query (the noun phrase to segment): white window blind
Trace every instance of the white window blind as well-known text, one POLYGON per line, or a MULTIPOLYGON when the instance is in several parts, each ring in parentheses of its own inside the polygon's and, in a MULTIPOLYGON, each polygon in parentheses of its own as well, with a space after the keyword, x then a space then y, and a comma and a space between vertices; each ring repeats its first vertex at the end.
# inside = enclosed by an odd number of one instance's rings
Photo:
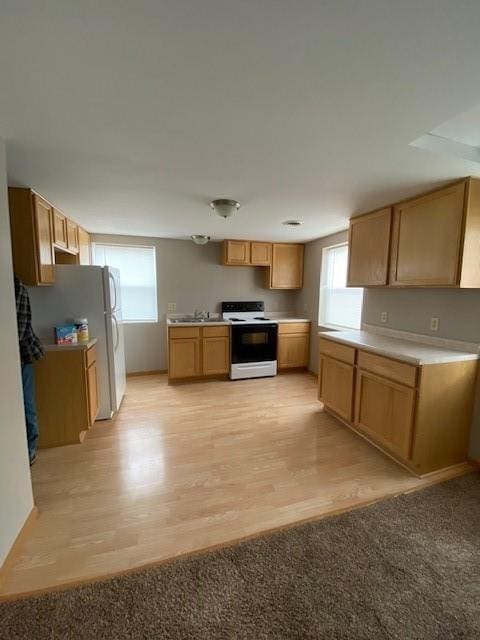
POLYGON ((157 310, 157 296, 155 247, 147 246, 130 246, 93 243, 94 264, 101 266, 109 266, 119 268, 120 274, 122 305, 123 322, 154 322, 158 321, 157 310))
POLYGON ((360 329, 363 296, 363 288, 346 288, 348 259, 348 244, 342 244, 323 249, 319 309, 319 325, 331 325, 345 328, 360 329))

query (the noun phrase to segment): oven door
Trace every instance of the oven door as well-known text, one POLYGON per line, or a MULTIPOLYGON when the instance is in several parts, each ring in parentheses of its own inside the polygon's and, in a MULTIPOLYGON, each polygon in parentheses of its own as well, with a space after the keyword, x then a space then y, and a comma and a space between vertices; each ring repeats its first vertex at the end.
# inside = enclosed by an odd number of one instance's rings
POLYGON ((262 362, 273 361, 277 361, 277 338, 278 326, 275 324, 260 324, 258 325, 233 325, 231 346, 232 350, 232 364, 262 362))

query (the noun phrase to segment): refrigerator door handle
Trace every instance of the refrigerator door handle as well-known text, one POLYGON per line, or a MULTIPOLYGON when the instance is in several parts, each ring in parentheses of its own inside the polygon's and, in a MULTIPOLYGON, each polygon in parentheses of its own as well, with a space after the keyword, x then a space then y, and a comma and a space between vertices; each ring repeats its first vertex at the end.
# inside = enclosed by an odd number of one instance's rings
POLYGON ((112 313, 116 311, 117 309, 117 296, 116 283, 114 278, 111 272, 109 270, 109 276, 111 283, 112 290, 114 294, 114 303, 112 306, 111 311, 112 313))
POLYGON ((111 315, 111 316, 113 323, 115 327, 115 336, 114 351, 117 351, 119 344, 119 340, 120 338, 119 333, 118 322, 114 314, 111 315))

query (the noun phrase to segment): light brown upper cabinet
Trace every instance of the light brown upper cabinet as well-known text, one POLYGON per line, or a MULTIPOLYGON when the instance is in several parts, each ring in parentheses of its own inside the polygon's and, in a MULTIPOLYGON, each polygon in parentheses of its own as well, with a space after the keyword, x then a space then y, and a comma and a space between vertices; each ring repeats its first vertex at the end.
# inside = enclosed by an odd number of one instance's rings
POLYGON ((250 257, 250 264, 256 266, 271 266, 271 261, 272 247, 271 243, 263 242, 252 241, 250 249, 251 256, 250 257))
POLYGON ((462 182, 452 186, 404 203, 394 207, 391 266, 390 281, 391 285, 410 286, 454 286, 459 284, 459 275, 462 239, 462 225, 463 221, 466 184, 462 182))
POLYGON ((349 237, 349 253, 347 286, 383 286, 387 284, 388 278, 391 222, 391 207, 354 218, 350 220, 349 237))
POLYGON ((9 201, 12 254, 15 273, 26 285, 42 285, 53 284, 55 280, 54 264, 91 264, 90 247, 90 235, 38 194, 27 188, 10 187, 8 191, 9 201))
POLYGON ((303 283, 304 244, 272 243, 257 241, 233 240, 224 240, 222 247, 222 264, 230 266, 262 266, 267 267, 266 276, 266 286, 271 289, 302 289, 303 283))
POLYGON ((65 216, 60 212, 53 208, 53 238, 55 247, 63 248, 67 248, 67 220, 65 216))
POLYGON ((272 245, 272 263, 268 275, 268 286, 272 289, 302 289, 303 282, 304 245, 300 244, 279 243, 272 245))
POLYGON ((78 232, 78 225, 71 220, 67 219, 67 246, 68 250, 74 253, 78 253, 79 249, 78 232))
POLYGON ((53 233, 54 247, 62 250, 66 250, 72 253, 78 253, 79 248, 78 231, 78 225, 54 208, 53 209, 53 233))
POLYGON ((392 217, 390 233, 390 254, 388 280, 382 283, 385 254, 388 255, 388 244, 385 240, 387 225, 387 209, 351 219, 349 245, 350 259, 348 285, 353 286, 431 287, 451 287, 480 288, 480 179, 468 178, 443 188, 392 206, 392 217), (379 222, 384 213, 383 226, 379 222))
POLYGON ((27 285, 48 285, 54 282, 53 218, 53 211, 51 205, 39 196, 24 188, 8 188, 12 250, 14 270, 17 276, 27 285))
POLYGON ((241 240, 225 240, 223 244, 223 265, 250 265, 250 242, 241 240))
POLYGON ((91 265, 91 244, 90 235, 82 227, 78 227, 78 233, 79 255, 79 265, 91 265))

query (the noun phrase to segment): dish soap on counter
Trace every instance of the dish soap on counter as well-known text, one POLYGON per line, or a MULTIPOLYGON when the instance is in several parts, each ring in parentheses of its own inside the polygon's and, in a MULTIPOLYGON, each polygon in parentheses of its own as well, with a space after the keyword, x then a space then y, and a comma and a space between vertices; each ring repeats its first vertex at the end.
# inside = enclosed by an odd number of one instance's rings
POLYGON ((78 341, 84 343, 89 341, 89 337, 88 318, 77 318, 73 320, 76 327, 77 333, 78 341))

